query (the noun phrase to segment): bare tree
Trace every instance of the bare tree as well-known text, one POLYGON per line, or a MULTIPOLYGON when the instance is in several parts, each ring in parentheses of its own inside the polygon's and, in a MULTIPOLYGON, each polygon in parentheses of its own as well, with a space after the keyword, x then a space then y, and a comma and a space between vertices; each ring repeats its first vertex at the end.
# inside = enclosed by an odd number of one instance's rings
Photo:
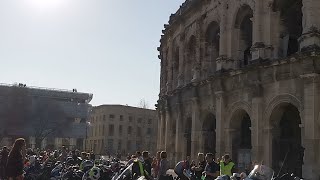
POLYGON ((36 102, 36 106, 33 111, 31 118, 33 118, 31 120, 33 127, 33 131, 36 143, 36 147, 40 149, 42 141, 49 136, 54 134, 54 133, 58 134, 62 135, 61 134, 69 125, 69 123, 64 112, 59 105, 59 104, 51 100, 43 99, 36 102))
POLYGON ((147 109, 149 108, 149 106, 145 99, 144 98, 140 100, 139 105, 140 108, 147 109))

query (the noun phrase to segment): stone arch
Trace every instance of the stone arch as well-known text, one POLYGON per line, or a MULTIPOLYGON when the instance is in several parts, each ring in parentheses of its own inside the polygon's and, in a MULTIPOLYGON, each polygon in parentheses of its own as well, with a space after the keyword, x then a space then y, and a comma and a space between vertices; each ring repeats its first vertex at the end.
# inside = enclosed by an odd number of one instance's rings
POLYGON ((197 41, 195 36, 193 34, 188 40, 188 41, 187 45, 185 49, 186 55, 186 59, 184 65, 185 63, 185 80, 187 84, 190 82, 191 82, 193 74, 192 70, 196 60, 196 55, 197 41))
POLYGON ((273 142, 269 145, 269 149, 271 164, 272 168, 276 171, 276 173, 281 175, 285 172, 293 172, 296 176, 302 177, 302 173, 303 155, 304 148, 302 146, 302 142, 303 136, 302 131, 300 125, 302 121, 298 107, 289 102, 283 101, 276 104, 273 109, 268 120, 270 124, 269 129, 271 129, 270 138, 269 142, 273 142), (284 161, 285 157, 287 157, 285 163, 284 161))
POLYGON ((202 132, 201 137, 202 135, 202 144, 203 152, 206 153, 216 153, 216 118, 214 114, 209 112, 207 112, 201 119, 202 126, 201 130, 202 132))
POLYGON ((251 114, 251 109, 249 105, 245 103, 239 103, 232 107, 236 107, 231 111, 230 118, 230 120, 226 122, 228 124, 228 128, 226 128, 227 146, 227 151, 232 155, 233 159, 233 161, 237 163, 240 170, 243 171, 251 164, 252 134, 251 132, 252 122, 249 114, 251 114))
POLYGON ((233 48, 236 53, 235 58, 240 61, 240 67, 248 65, 250 60, 251 60, 251 49, 253 41, 253 23, 254 9, 252 9, 250 5, 246 4, 243 4, 237 9, 236 14, 234 21, 233 27, 234 29, 233 38, 234 44, 234 48, 233 48))
POLYGON ((303 31, 302 22, 302 9, 303 3, 302 5, 302 0, 273 0, 272 6, 272 10, 279 13, 280 15, 280 41, 279 56, 282 57, 286 57, 291 55, 299 51, 299 44, 298 40, 301 36, 303 31))
POLYGON ((250 117, 251 117, 252 109, 249 103, 243 101, 239 101, 234 103, 228 108, 227 115, 227 116, 226 120, 225 125, 224 127, 228 129, 231 125, 232 118, 235 113, 240 110, 243 110, 247 112, 250 117))
POLYGON ((286 103, 291 104, 297 108, 301 115, 302 110, 303 111, 301 102, 298 98, 291 94, 283 94, 276 96, 271 99, 267 104, 267 106, 264 112, 264 116, 262 116, 266 118, 264 120, 265 126, 266 127, 271 127, 272 125, 273 124, 269 121, 271 116, 276 106, 280 105, 278 104, 286 103))

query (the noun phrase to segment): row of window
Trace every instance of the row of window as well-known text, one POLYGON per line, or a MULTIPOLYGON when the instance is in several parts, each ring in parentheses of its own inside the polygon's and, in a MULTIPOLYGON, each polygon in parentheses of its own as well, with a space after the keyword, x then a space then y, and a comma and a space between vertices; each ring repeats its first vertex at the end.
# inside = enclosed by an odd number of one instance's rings
MULTIPOLYGON (((106 120, 106 115, 101 115, 103 116, 96 116, 91 118, 91 122, 94 123, 100 121, 98 120, 102 121, 100 120, 106 121, 107 119, 106 120)), ((109 119, 114 120, 116 118, 114 114, 110 114, 109 117, 109 119)), ((138 118, 137 121, 137 123, 142 123, 143 121, 143 119, 142 118, 138 118)), ((128 117, 129 122, 133 122, 133 119, 135 119, 131 116, 128 117)), ((124 120, 124 116, 122 115, 120 115, 119 118, 120 121, 123 121, 124 120)), ((148 119, 147 124, 152 124, 152 119, 148 119)))
MULTIPOLYGON (((120 151, 122 151, 122 149, 127 149, 127 151, 136 150, 141 150, 143 143, 142 141, 129 141, 131 140, 126 141, 126 147, 123 147, 123 144, 124 145, 122 140, 118 140, 117 144, 114 140, 115 139, 108 139, 105 145, 103 138, 99 140, 90 140, 90 145, 92 150, 93 149, 95 151, 99 149, 99 151, 102 150, 109 152, 120 151), (135 142, 135 148, 134 146, 133 142, 134 144, 135 142)), ((152 146, 151 142, 145 142, 145 148, 153 148, 150 146, 152 146)))
MULTIPOLYGON (((105 125, 99 126, 95 126, 91 127, 91 136, 106 136, 106 135, 110 136, 114 136, 115 134, 115 128, 113 124, 110 124, 107 131, 106 127, 107 128, 105 125)), ((140 127, 137 127, 136 132, 136 136, 138 137, 140 137, 144 134, 142 133, 144 129, 140 127)), ((119 125, 118 130, 119 136, 123 135, 124 131, 123 125, 119 125)), ((133 134, 133 128, 132 126, 128 126, 126 134, 131 135, 133 134)), ((150 136, 152 135, 152 131, 151 128, 146 128, 146 135, 150 136)))

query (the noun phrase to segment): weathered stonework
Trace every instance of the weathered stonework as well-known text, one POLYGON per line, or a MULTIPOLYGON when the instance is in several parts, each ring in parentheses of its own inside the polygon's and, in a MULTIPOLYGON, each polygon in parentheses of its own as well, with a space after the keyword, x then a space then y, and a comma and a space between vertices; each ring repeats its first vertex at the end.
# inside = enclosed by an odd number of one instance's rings
POLYGON ((235 161, 240 162, 241 153, 249 152, 251 161, 261 162, 277 169, 284 152, 276 147, 292 147, 298 151, 288 152, 300 157, 301 151, 304 147, 303 166, 301 160, 292 161, 287 159, 287 164, 297 164, 302 166, 293 171, 299 174, 300 170, 304 179, 318 179, 320 175, 320 115, 320 83, 319 79, 320 65, 320 38, 319 34, 320 22, 320 0, 296 0, 287 7, 286 0, 187 0, 176 13, 170 16, 169 24, 165 25, 159 49, 161 62, 161 89, 157 106, 159 113, 158 149, 167 151, 172 164, 188 155, 195 157, 198 152, 215 152, 217 157, 221 157, 224 153, 230 153, 235 161), (286 119, 293 119, 288 125, 294 133, 294 137, 285 138, 283 125, 286 119), (248 130, 249 136, 242 130, 244 121, 249 122, 248 130), (250 137, 250 143, 245 137, 250 137), (291 17, 297 21, 291 21, 291 17))

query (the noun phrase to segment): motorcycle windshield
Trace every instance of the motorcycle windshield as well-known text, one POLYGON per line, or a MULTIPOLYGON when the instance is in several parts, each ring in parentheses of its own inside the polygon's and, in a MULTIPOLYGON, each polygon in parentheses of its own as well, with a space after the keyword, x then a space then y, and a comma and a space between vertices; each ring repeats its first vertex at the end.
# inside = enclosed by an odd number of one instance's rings
POLYGON ((262 165, 256 165, 249 175, 248 178, 254 180, 271 180, 274 174, 274 171, 270 168, 266 166, 262 165))
POLYGON ((132 169, 133 163, 131 163, 120 175, 116 175, 111 179, 114 180, 122 180, 127 178, 131 176, 132 169))

